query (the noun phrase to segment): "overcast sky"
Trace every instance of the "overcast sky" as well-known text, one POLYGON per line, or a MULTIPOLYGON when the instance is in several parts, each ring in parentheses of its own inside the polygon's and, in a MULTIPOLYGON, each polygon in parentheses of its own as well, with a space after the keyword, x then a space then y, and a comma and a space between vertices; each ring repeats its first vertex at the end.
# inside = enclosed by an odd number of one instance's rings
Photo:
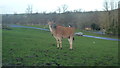
MULTIPOLYGON (((1 0, 0 3, 0 14, 8 14, 21 13, 25 13, 26 9, 28 6, 28 5, 32 5, 33 9, 33 13, 36 12, 40 12, 38 13, 46 11, 47 12, 52 12, 57 10, 58 8, 59 7, 60 7, 65 4, 68 6, 68 10, 70 11, 72 10, 81 9, 87 11, 102 10, 103 10, 103 4, 105 0, 1 0)), ((118 2, 120 0, 112 0, 110 1, 114 1, 118 2)))

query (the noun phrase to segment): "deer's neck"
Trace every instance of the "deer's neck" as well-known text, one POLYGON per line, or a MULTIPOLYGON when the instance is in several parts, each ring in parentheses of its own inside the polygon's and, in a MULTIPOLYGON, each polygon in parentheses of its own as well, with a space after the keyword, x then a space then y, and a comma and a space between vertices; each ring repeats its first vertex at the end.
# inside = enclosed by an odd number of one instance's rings
POLYGON ((49 28, 52 34, 54 34, 55 33, 55 29, 50 26, 52 25, 49 25, 49 28))

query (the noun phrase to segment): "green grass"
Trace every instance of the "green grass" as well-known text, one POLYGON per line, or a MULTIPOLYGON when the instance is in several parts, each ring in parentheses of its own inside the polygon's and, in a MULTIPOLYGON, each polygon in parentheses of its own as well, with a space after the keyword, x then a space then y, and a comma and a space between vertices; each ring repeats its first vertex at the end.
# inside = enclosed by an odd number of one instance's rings
POLYGON ((23 66, 117 66, 118 64, 118 42, 116 41, 105 40, 92 38, 77 36, 75 36, 75 40, 73 44, 73 50, 69 50, 69 44, 67 40, 68 39, 63 39, 63 49, 57 49, 56 46, 56 42, 52 35, 51 36, 50 32, 38 30, 36 29, 18 28, 12 28, 12 30, 3 30, 2 50, 3 50, 2 58, 2 62, 3 66, 9 66, 14 65, 23 66), (96 43, 93 43, 94 42, 96 43))
POLYGON ((48 25, 23 25, 26 26, 35 27, 42 28, 49 29, 48 25))

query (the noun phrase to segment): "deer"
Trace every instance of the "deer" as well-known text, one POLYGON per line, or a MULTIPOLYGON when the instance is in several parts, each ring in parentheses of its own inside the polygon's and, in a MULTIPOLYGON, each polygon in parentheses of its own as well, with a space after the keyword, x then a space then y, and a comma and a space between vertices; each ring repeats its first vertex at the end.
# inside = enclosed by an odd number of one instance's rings
POLYGON ((56 40, 57 44, 57 48, 60 49, 58 48, 62 49, 62 40, 63 38, 67 38, 69 42, 70 46, 70 48, 68 49, 72 50, 73 48, 72 47, 74 38, 74 34, 75 28, 74 27, 70 27, 69 25, 69 27, 65 27, 63 26, 57 25, 53 22, 49 21, 48 23, 50 31, 52 35, 52 37, 53 35, 56 40))

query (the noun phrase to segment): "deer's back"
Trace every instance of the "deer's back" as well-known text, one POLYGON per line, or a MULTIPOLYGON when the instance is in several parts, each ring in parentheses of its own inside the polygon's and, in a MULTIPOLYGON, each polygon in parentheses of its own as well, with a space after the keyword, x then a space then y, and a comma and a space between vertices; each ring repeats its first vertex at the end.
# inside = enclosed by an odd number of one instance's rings
POLYGON ((57 36, 60 36, 66 38, 70 36, 73 36, 74 34, 74 28, 72 27, 68 27, 58 26, 57 25, 56 30, 55 32, 57 36))

